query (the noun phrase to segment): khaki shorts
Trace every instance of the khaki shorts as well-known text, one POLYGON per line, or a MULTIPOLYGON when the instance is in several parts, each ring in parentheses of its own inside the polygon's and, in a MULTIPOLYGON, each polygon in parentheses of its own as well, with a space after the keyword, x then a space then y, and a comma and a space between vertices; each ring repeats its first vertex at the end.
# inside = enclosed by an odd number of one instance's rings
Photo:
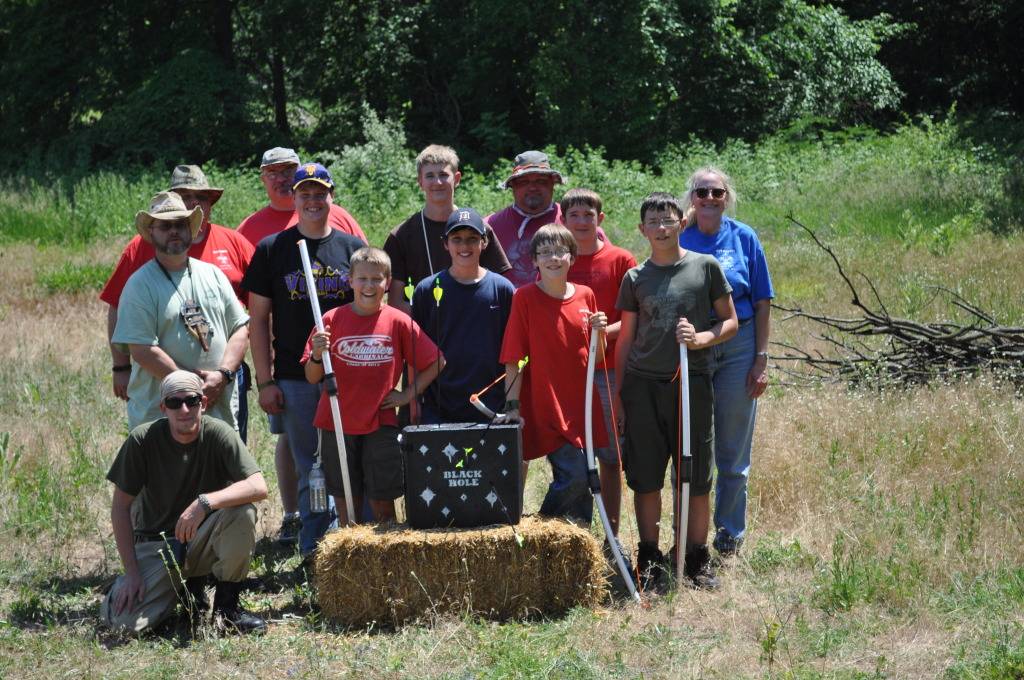
MULTIPOLYGON (((636 493, 649 493, 663 488, 666 469, 670 459, 674 469, 680 452, 679 389, 678 380, 662 381, 639 376, 626 372, 620 393, 626 418, 624 437, 623 464, 628 485, 636 493)), ((714 442, 713 393, 711 375, 702 373, 689 375, 691 463, 690 486, 692 496, 708 495, 711 487, 714 442)))
MULTIPOLYGON (((374 432, 360 435, 345 435, 350 482, 353 490, 353 496, 364 496, 374 500, 395 500, 404 494, 403 460, 398 439, 399 429, 394 426, 383 426, 374 432)), ((318 450, 321 458, 327 490, 332 496, 345 497, 336 439, 334 431, 318 429, 318 450)))

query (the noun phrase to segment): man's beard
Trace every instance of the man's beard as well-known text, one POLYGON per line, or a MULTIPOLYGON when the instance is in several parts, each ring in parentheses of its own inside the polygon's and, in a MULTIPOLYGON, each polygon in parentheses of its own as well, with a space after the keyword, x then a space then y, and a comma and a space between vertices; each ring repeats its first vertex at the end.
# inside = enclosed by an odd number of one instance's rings
POLYGON ((186 237, 172 243, 159 244, 154 238, 153 246, 155 250, 166 255, 177 256, 186 253, 191 245, 191 237, 186 237))

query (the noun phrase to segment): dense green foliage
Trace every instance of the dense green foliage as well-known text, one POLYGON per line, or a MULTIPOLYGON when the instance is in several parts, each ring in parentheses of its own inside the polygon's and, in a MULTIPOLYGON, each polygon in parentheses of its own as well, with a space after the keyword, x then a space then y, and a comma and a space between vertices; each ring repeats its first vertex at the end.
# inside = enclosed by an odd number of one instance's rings
POLYGON ((456 144, 467 158, 484 165, 529 146, 602 146, 610 157, 651 160, 667 142, 694 135, 719 142, 733 136, 752 140, 805 116, 826 116, 846 125, 896 110, 900 93, 886 67, 876 57, 879 47, 905 30, 882 14, 853 21, 836 8, 806 0, 643 0, 635 3, 478 0, 361 3, 350 0, 317 5, 290 0, 268 4, 249 0, 191 1, 8 0, 0 4, 0 119, 6 133, 0 143, 0 155, 10 159, 36 155, 50 164, 91 168, 122 163, 248 161, 261 149, 276 143, 334 150, 359 141, 364 103, 384 118, 401 120, 412 147, 434 140, 456 144))

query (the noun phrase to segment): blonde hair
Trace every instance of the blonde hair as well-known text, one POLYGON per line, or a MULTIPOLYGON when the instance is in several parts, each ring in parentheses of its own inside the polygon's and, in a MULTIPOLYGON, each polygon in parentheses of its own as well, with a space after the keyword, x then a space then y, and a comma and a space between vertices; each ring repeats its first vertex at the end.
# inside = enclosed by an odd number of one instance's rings
POLYGON ((693 195, 698 179, 708 175, 712 175, 720 179, 726 190, 726 199, 725 210, 732 215, 735 211, 737 200, 737 195, 730 176, 718 167, 711 165, 706 165, 695 170, 688 179, 686 184, 687 189, 683 199, 687 206, 684 222, 685 226, 690 226, 696 222, 696 213, 693 207, 693 195))
POLYGON ((439 164, 451 166, 454 172, 459 170, 459 159, 454 149, 448 146, 432 144, 426 147, 420 152, 416 158, 416 164, 418 177, 424 165, 433 164, 439 164))
POLYGON ((387 253, 382 249, 370 246, 366 246, 358 250, 350 257, 349 268, 350 275, 355 268, 357 264, 374 265, 380 267, 384 272, 386 278, 391 278, 391 260, 387 253))

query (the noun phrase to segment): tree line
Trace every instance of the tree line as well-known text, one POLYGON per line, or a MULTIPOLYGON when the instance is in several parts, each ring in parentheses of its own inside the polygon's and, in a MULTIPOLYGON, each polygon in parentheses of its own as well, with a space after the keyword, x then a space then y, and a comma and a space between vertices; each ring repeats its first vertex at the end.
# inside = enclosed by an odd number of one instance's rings
POLYGON ((1012 32, 1024 21, 1024 3, 905 0, 647 0, 625 3, 602 0, 519 0, 338 1, 330 3, 239 0, 0 0, 0 118, 3 124, 0 152, 9 162, 35 158, 49 166, 88 168, 164 162, 251 162, 260 149, 279 144, 319 151, 360 142, 366 105, 383 118, 401 120, 410 144, 451 143, 476 165, 487 165, 524 148, 549 144, 601 147, 609 157, 654 161, 668 143, 696 137, 716 144, 730 138, 754 139, 812 117, 840 125, 884 125, 908 114, 945 112, 955 101, 961 110, 1022 111, 1024 47, 1012 32))

